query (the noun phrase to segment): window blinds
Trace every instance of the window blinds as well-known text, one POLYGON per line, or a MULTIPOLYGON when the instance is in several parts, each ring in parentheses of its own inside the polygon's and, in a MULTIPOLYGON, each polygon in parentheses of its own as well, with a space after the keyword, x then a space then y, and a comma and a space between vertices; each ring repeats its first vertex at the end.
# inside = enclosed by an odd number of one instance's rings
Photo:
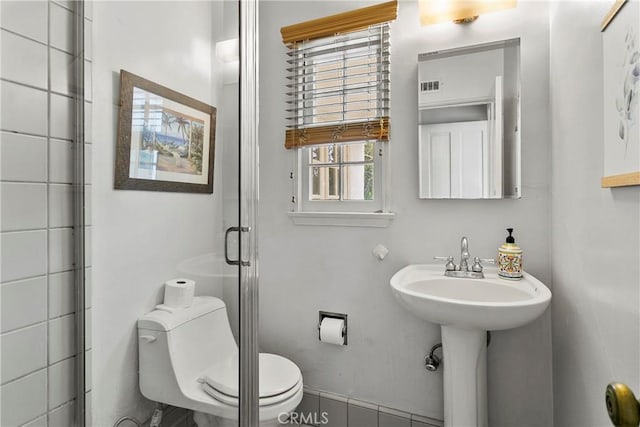
POLYGON ((352 29, 348 32, 290 43, 287 64, 287 127, 285 139, 285 148, 294 148, 314 145, 364 141, 388 141, 390 124, 389 109, 390 30, 388 21, 395 18, 395 8, 393 15, 385 14, 377 19, 386 21, 368 25, 364 28, 352 29))

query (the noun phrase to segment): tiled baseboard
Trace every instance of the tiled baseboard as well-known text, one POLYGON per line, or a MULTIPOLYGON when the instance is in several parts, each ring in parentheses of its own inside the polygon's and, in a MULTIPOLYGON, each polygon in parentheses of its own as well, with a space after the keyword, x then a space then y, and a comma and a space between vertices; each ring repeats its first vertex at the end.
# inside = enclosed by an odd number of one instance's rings
MULTIPOLYGON (((330 393, 322 392, 305 387, 303 400, 292 415, 291 426, 336 427, 443 427, 443 421, 405 412, 366 402, 330 393)), ((164 412, 162 427, 195 427, 192 411, 180 408, 168 407, 164 412)), ((145 427, 150 424, 147 420, 145 427)))
POLYGON ((375 404, 320 391, 305 387, 303 400, 296 410, 297 420, 302 425, 333 427, 443 427, 443 421, 401 411, 375 404))

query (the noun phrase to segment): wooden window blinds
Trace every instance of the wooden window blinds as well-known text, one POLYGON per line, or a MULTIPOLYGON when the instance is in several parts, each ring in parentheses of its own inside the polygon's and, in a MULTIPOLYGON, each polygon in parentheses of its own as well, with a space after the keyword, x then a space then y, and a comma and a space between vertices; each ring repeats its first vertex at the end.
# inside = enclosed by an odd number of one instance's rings
POLYGON ((395 19, 397 14, 397 1, 385 3, 282 28, 283 41, 288 45, 287 76, 287 128, 285 138, 285 148, 362 141, 389 141, 390 41, 389 22, 395 19))

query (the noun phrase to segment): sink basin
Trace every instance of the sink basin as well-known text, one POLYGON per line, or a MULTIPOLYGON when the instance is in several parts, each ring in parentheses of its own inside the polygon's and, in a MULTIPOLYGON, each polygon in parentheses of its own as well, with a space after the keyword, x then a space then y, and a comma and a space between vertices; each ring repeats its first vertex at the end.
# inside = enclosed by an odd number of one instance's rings
POLYGON ((486 267, 484 271, 485 279, 456 278, 444 276, 444 265, 408 265, 396 273, 390 280, 391 289, 398 300, 408 311, 427 321, 441 325, 443 353, 444 427, 458 427, 463 426, 488 427, 487 398, 487 362, 486 331, 515 328, 533 321, 545 311, 551 300, 551 293, 547 287, 534 277, 526 273, 520 281, 511 281, 499 278, 496 267, 486 267))
POLYGON ((420 264, 407 266, 399 271, 392 277, 390 282, 393 293, 403 306, 415 315, 425 320, 438 324, 485 330, 497 330, 514 328, 527 324, 541 315, 549 304, 552 294, 547 287, 534 277, 526 273, 520 281, 511 281, 499 278, 496 267, 486 267, 484 271, 485 279, 473 279, 445 277, 443 265, 420 264))

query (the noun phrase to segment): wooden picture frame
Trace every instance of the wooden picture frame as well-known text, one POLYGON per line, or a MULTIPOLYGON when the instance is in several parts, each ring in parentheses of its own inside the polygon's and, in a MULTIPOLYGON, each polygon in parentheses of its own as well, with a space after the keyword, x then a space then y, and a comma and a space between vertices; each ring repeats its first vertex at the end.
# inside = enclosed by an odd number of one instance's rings
POLYGON ((603 56, 603 108, 604 130, 603 153, 603 177, 600 184, 604 188, 640 185, 640 82, 637 77, 640 72, 640 25, 636 17, 640 16, 638 1, 616 0, 601 24, 603 56))
POLYGON ((213 179, 215 151, 216 108, 190 97, 121 69, 120 74, 120 99, 114 185, 115 189, 200 193, 213 193, 213 179))

